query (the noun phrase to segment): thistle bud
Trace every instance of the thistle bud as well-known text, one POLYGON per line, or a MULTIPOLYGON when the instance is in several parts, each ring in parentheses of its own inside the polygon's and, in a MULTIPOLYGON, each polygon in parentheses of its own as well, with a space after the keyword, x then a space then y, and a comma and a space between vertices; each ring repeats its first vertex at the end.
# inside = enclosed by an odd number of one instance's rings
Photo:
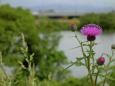
POLYGON ((97 64, 100 66, 104 64, 105 60, 105 58, 103 57, 101 57, 97 59, 97 64))
POLYGON ((87 40, 89 41, 93 41, 97 38, 96 37, 92 35, 93 36, 87 36, 87 40))
POLYGON ((77 29, 76 25, 75 24, 71 24, 71 26, 70 26, 72 31, 76 31, 77 29))
POLYGON ((111 47, 113 49, 115 49, 115 44, 112 44, 111 47))

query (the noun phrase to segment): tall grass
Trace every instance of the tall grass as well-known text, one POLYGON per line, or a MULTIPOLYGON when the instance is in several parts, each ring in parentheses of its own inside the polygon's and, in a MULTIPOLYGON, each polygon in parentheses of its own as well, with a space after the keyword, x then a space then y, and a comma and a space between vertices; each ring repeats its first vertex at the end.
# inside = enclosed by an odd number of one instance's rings
POLYGON ((11 86, 12 85, 12 81, 10 77, 8 76, 3 67, 2 58, 2 52, 0 52, 0 86, 11 86))
POLYGON ((36 69, 34 65, 34 63, 32 63, 33 58, 34 54, 34 53, 30 55, 28 55, 28 49, 23 33, 22 36, 22 46, 21 50, 24 56, 27 63, 28 63, 28 67, 26 67, 22 64, 24 63, 20 61, 17 61, 20 65, 16 70, 15 72, 11 77, 8 75, 3 67, 2 56, 2 52, 0 52, 0 86, 17 86, 17 84, 21 82, 21 81, 25 79, 19 80, 16 78, 24 68, 26 70, 30 73, 29 74, 26 78, 25 81, 22 81, 26 83, 25 84, 24 86, 26 85, 27 86, 52 86, 50 85, 49 84, 49 79, 50 81, 51 79, 51 74, 49 74, 48 79, 48 80, 45 80, 40 82, 35 76, 36 70, 34 69, 36 69))
POLYGON ((17 61, 20 63, 18 64, 21 64, 17 69, 15 73, 12 77, 9 77, 7 73, 5 71, 3 67, 2 58, 2 54, 0 51, 0 86, 14 86, 15 84, 21 82, 17 80, 15 80, 16 76, 18 76, 18 75, 22 69, 25 69, 29 71, 29 76, 28 76, 26 81, 25 81, 27 86, 37 86, 35 80, 36 80, 35 77, 35 68, 34 64, 31 63, 32 59, 33 61, 33 55, 35 54, 33 54, 29 56, 27 55, 28 51, 28 48, 25 41, 24 36, 22 33, 22 45, 23 47, 21 49, 22 52, 25 57, 26 60, 28 64, 28 68, 25 67, 21 61, 17 61))

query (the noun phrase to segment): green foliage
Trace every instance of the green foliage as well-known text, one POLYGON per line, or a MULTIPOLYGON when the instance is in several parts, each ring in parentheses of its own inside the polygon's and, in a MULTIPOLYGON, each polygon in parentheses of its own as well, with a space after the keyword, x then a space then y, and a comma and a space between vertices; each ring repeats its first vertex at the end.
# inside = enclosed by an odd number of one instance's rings
POLYGON ((101 26, 104 31, 104 32, 108 33, 113 32, 115 31, 114 27, 115 29, 115 13, 114 11, 107 13, 99 13, 97 14, 93 13, 89 13, 85 15, 80 17, 80 25, 77 27, 80 28, 84 25, 91 23, 97 24, 97 25, 101 26))
MULTIPOLYGON (((64 80, 60 80, 58 81, 53 77, 51 73, 47 76, 47 78, 42 81, 37 78, 36 79, 35 72, 36 72, 34 64, 32 64, 32 62, 34 54, 33 54, 29 56, 28 55, 28 47, 26 41, 25 43, 24 35, 22 35, 22 43, 23 41, 22 45, 23 45, 21 49, 22 52, 24 57, 28 64, 28 68, 25 67, 21 61, 18 61, 18 62, 20 65, 16 70, 13 76, 12 77, 8 77, 7 73, 5 73, 4 69, 0 70, 0 82, 0 86, 65 86, 63 85, 67 86, 89 86, 89 83, 88 82, 84 85, 84 83, 86 79, 86 78, 79 79, 72 77, 70 77, 64 80), (23 70, 26 70, 24 69, 28 70, 28 74, 30 75, 27 76, 21 74, 23 74, 23 70)), ((0 55, 0 69, 2 68, 2 59, 0 55)))
POLYGON ((3 53, 4 59, 3 59, 6 63, 7 64, 12 66, 16 64, 15 63, 17 56, 19 59, 18 53, 19 55, 19 46, 20 46, 19 42, 20 38, 20 34, 23 32, 26 36, 26 38, 29 38, 29 36, 34 36, 35 33, 36 35, 38 31, 37 30, 34 24, 34 18, 30 12, 29 10, 23 10, 22 8, 18 8, 16 9, 12 8, 8 5, 4 5, 6 6, 0 6, 0 32, 1 36, 0 41, 0 45, 1 49, 0 49, 3 53), (9 59, 9 63, 8 61, 9 59))
POLYGON ((84 85, 82 84, 84 84, 83 79, 71 77, 69 77, 66 81, 62 83, 62 86, 89 86, 87 85, 88 83, 84 85))
POLYGON ((65 80, 57 81, 54 79, 49 80, 45 80, 40 82, 39 83, 40 86, 90 86, 88 79, 86 82, 86 78, 80 78, 70 77, 66 79, 65 80))
MULTIPOLYGON (((111 67, 112 71, 110 74, 111 77, 115 78, 115 66, 113 66, 111 67)), ((115 82, 114 80, 107 80, 107 82, 108 82, 110 86, 114 86, 115 82)))
POLYGON ((71 19, 70 21, 72 22, 69 22, 69 20, 70 19, 65 18, 59 19, 61 20, 55 19, 51 19, 47 17, 39 17, 38 21, 36 22, 37 26, 39 29, 40 30, 43 32, 43 31, 46 32, 50 30, 51 30, 55 32, 56 31, 60 31, 69 30, 70 28, 71 23, 75 23, 76 25, 76 17, 75 19, 71 19), (46 29, 46 27, 47 27, 47 28, 46 29))
MULTIPOLYGON (((4 52, 3 53, 3 61, 5 65, 12 66, 18 66, 17 60, 18 61, 23 61, 23 65, 26 67, 28 67, 28 63, 27 62, 24 58, 25 58, 20 51, 21 42, 21 38, 20 36, 22 32, 25 36, 25 39, 27 43, 28 49, 28 55, 30 55, 33 53, 34 53, 33 60, 33 62, 37 68, 36 71, 36 77, 42 80, 48 76, 49 72, 50 72, 58 79, 66 77, 64 76, 66 75, 61 72, 63 69, 63 67, 61 67, 67 63, 67 59, 63 52, 57 50, 58 42, 60 38, 60 36, 57 29, 57 32, 54 32, 54 22, 53 24, 49 22, 44 27, 44 29, 41 29, 47 20, 48 19, 46 19, 40 23, 39 28, 38 26, 36 27, 35 21, 34 17, 29 10, 25 10, 19 7, 20 8, 13 8, 8 5, 4 5, 0 6, 0 36, 1 34, 0 41, 0 51, 4 52)), ((28 75, 26 74, 24 73, 24 75, 28 75)), ((26 71, 27 73, 27 70, 23 70, 26 71)))
MULTIPOLYGON (((8 77, 7 72, 6 74, 4 69, 1 70, 0 71, 0 86, 89 86, 89 81, 85 79, 88 79, 84 77, 85 78, 78 78, 70 77, 64 80, 61 80, 63 79, 57 81, 52 75, 51 73, 48 75, 46 79, 42 80, 42 81, 37 78, 36 79, 35 72, 36 72, 35 68, 32 63, 31 63, 33 59, 33 55, 31 55, 29 59, 26 57, 25 59, 27 60, 29 67, 28 69, 27 67, 27 69, 29 72, 29 76, 26 76, 22 75, 23 71, 24 68, 25 70, 26 68, 21 61, 18 62, 20 65, 16 70, 13 76, 12 77, 8 77)), ((28 48, 27 50, 27 46, 23 46, 22 49, 22 51, 24 56, 27 56, 28 48)), ((0 58, 0 63, 1 64, 2 62, 2 58, 0 58)), ((0 65, 0 69, 3 67, 0 65)))

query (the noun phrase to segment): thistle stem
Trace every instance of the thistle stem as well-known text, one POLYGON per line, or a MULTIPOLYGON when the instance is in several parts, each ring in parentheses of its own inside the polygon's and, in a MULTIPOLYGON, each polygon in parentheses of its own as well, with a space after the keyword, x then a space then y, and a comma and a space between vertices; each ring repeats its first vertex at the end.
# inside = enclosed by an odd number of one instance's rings
MULTIPOLYGON (((109 62, 105 71, 106 76, 108 73, 108 71, 110 64, 112 57, 111 59, 110 57, 109 62)), ((106 77, 103 81, 103 85, 101 86, 104 86, 106 81, 106 77)))
POLYGON ((88 64, 88 70, 90 77, 90 81, 91 79, 92 86, 95 86, 92 75, 90 67, 91 67, 90 62, 90 57, 92 59, 93 63, 94 66, 94 57, 92 57, 92 53, 93 55, 92 50, 92 42, 90 42, 89 49, 91 51, 89 51, 88 64))
POLYGON ((91 82, 92 85, 90 86, 95 86, 94 83, 92 76, 90 69, 90 58, 88 58, 87 62, 88 60, 88 70, 91 82))
MULTIPOLYGON (((79 41, 81 40, 79 40, 76 32, 75 31, 75 36, 79 43, 80 44, 83 56, 86 58, 86 55, 84 51, 82 42, 79 41)), ((87 62, 85 58, 85 63, 87 62)), ((86 64, 86 65, 87 65, 88 64, 86 64)))
MULTIPOLYGON (((111 50, 112 54, 109 59, 109 64, 108 62, 107 67, 105 72, 106 76, 108 74, 108 70, 110 66, 112 60, 112 56, 113 57, 115 53, 114 54, 114 49, 111 50)), ((103 81, 103 85, 101 86, 104 86, 106 81, 106 77, 103 81)), ((107 56, 108 56, 108 55, 107 54, 107 56)))
MULTIPOLYGON (((89 45, 90 50, 89 57, 87 57, 84 51, 83 47, 83 43, 81 42, 80 41, 77 36, 77 33, 75 31, 75 36, 79 43, 81 47, 82 53, 85 58, 86 67, 87 67, 89 74, 91 82, 91 86, 95 86, 91 72, 90 67, 91 66, 90 63, 90 58, 92 58, 92 42, 90 42, 90 47, 89 45)), ((93 58, 93 62, 94 64, 94 60, 93 58)))
POLYGON ((97 72, 95 80, 95 86, 96 86, 97 82, 98 74, 99 76, 99 70, 97 65, 97 72))

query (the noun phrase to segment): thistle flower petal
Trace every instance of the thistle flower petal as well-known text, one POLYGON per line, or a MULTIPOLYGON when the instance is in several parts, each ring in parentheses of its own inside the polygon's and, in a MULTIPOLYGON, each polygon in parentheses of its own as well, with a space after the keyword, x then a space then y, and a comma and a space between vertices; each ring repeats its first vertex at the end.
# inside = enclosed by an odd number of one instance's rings
POLYGON ((93 24, 88 24, 86 25, 81 28, 81 32, 83 35, 90 36, 96 36, 102 33, 102 31, 101 27, 97 26, 99 25, 93 24))

